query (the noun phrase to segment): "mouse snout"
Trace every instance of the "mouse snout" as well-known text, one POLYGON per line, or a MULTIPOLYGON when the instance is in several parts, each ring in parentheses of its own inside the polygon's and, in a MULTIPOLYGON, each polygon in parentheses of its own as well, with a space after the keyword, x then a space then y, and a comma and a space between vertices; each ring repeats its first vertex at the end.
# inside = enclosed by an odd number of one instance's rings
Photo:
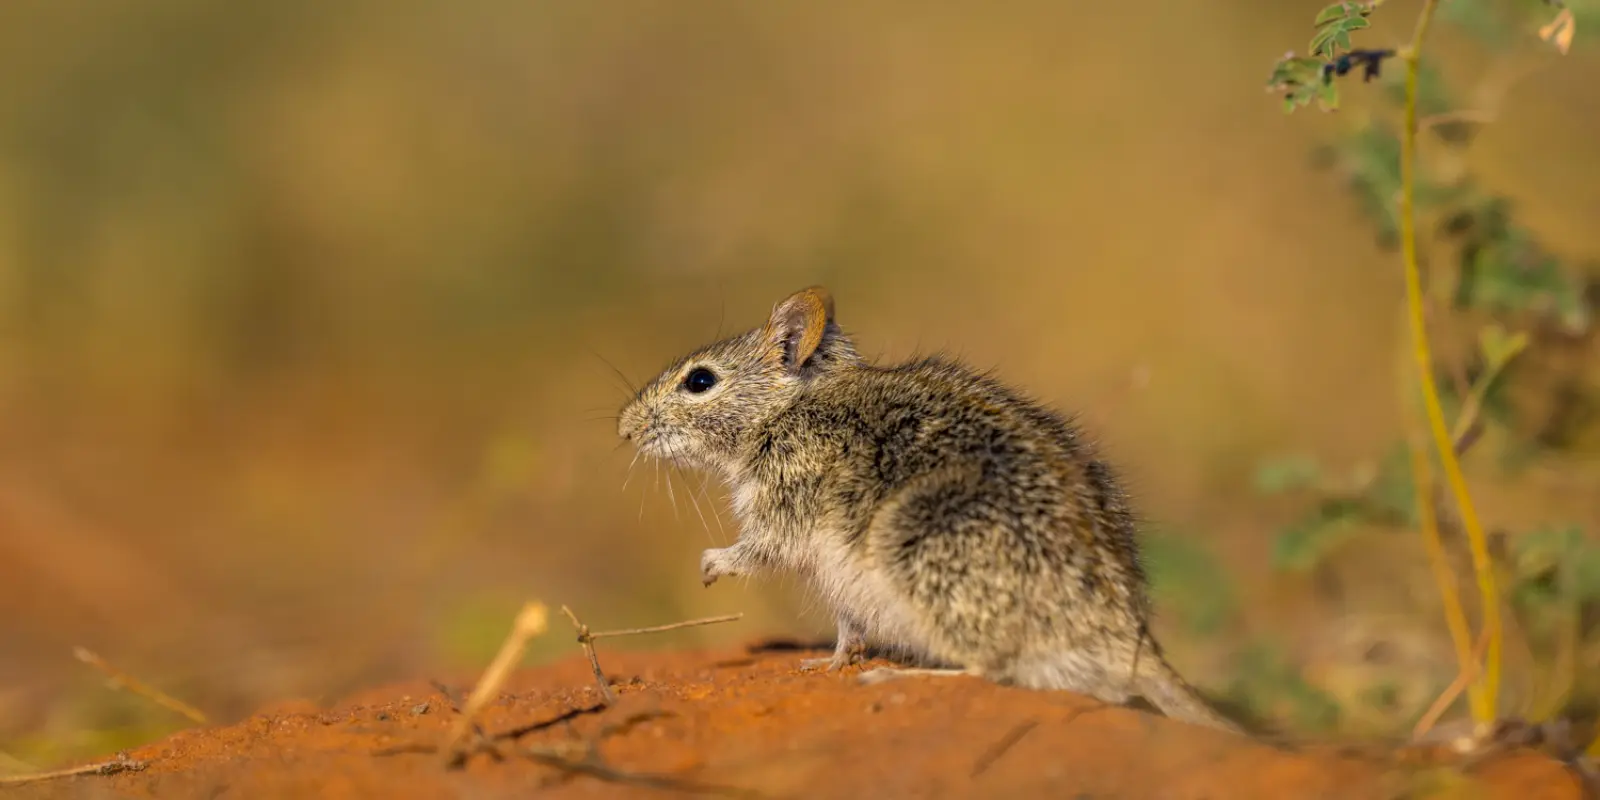
POLYGON ((651 416, 638 406, 629 406, 618 416, 618 435, 625 440, 635 441, 649 430, 651 416))

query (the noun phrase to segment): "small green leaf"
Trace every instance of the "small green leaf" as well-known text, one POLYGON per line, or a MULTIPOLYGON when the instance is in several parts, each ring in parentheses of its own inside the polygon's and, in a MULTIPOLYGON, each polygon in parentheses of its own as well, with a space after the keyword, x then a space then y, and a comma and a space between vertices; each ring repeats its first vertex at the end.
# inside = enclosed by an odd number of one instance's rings
POLYGON ((1337 85, 1330 81, 1319 85, 1318 99, 1323 109, 1328 111, 1337 110, 1339 106, 1339 91, 1337 85))
POLYGON ((1358 16, 1351 16, 1342 23, 1343 31, 1348 32, 1370 27, 1370 21, 1364 17, 1358 16))
POLYGON ((1326 7, 1321 11, 1315 19, 1314 26, 1319 27, 1323 26, 1331 22, 1344 18, 1348 14, 1347 3, 1341 2, 1326 7))
POLYGON ((1332 54, 1324 50, 1335 35, 1335 30, 1331 28, 1325 28, 1317 33, 1311 40, 1309 46, 1309 50, 1314 55, 1327 56, 1332 54))
POLYGON ((1297 571, 1308 569, 1320 561, 1322 557, 1344 538, 1360 510, 1355 502, 1345 499, 1330 499, 1297 522, 1286 527, 1279 534, 1274 544, 1273 563, 1278 570, 1297 571))
POLYGON ((1320 94, 1319 86, 1323 82, 1321 70, 1324 62, 1319 59, 1291 54, 1276 62, 1267 84, 1267 89, 1283 92, 1283 107, 1286 114, 1310 103, 1320 94))

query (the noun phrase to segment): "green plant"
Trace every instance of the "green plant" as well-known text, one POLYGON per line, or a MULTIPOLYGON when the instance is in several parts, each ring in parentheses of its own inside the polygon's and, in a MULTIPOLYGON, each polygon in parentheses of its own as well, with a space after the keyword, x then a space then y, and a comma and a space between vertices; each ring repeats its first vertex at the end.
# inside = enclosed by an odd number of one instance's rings
POLYGON ((1150 531, 1144 537, 1143 548, 1144 562, 1149 575, 1153 595, 1158 608, 1169 609, 1188 633, 1201 637, 1215 634, 1235 618, 1237 610, 1236 598, 1225 573, 1211 551, 1193 538, 1160 531, 1150 531))
POLYGON ((1332 728, 1339 720, 1340 708, 1335 700, 1306 681, 1284 653, 1277 646, 1265 641, 1256 641, 1243 648, 1233 660, 1233 673, 1236 677, 1223 696, 1223 702, 1243 709, 1253 718, 1278 720, 1288 719, 1301 729, 1321 730, 1332 728))
MULTIPOLYGON (((1324 150, 1321 163, 1337 168, 1375 225, 1379 245, 1401 249, 1410 344, 1404 399, 1410 432, 1376 466, 1340 480, 1325 480, 1321 466, 1302 455, 1264 465, 1257 477, 1258 488, 1271 492, 1312 489, 1318 496, 1312 510, 1281 532, 1274 562, 1286 569, 1312 566, 1359 521, 1376 522, 1391 529, 1421 529, 1428 547, 1462 673, 1475 675, 1468 694, 1473 717, 1485 726, 1497 716, 1502 644, 1500 573, 1462 472, 1461 459, 1490 425, 1503 425, 1510 409, 1503 390, 1518 354, 1559 337, 1578 337, 1589 333, 1595 312, 1582 280, 1514 217, 1509 199, 1479 184, 1462 159, 1477 127, 1496 118, 1501 97, 1525 71, 1504 67, 1480 94, 1481 108, 1458 109, 1438 65, 1421 55, 1436 17, 1486 46, 1503 65, 1516 63, 1522 45, 1536 36, 1564 55, 1585 15, 1600 10, 1600 4, 1515 0, 1424 0, 1409 44, 1393 49, 1356 48, 1353 34, 1371 27, 1371 16, 1383 0, 1330 4, 1317 15, 1307 56, 1289 53, 1275 65, 1268 88, 1281 94, 1288 113, 1316 102, 1325 112, 1341 108, 1341 79, 1359 69, 1364 83, 1378 81, 1386 90, 1377 97, 1388 102, 1324 150), (1470 552, 1487 646, 1481 664, 1474 658, 1470 633, 1440 532, 1445 525, 1462 533, 1470 552), (1477 329, 1477 345, 1465 359, 1436 356, 1435 339, 1446 325, 1477 329), (1454 253, 1450 271, 1422 263, 1419 216, 1432 222, 1434 252, 1454 253), (1439 148, 1425 164, 1418 157, 1420 135, 1427 131, 1439 148), (1399 78, 1382 68, 1393 59, 1403 66, 1399 78), (1435 467, 1444 474, 1442 487, 1434 478, 1435 467)), ((1559 563, 1588 563, 1578 556, 1591 546, 1579 532, 1555 539, 1536 539, 1557 550, 1559 563)), ((1526 597, 1531 573, 1513 571, 1509 597, 1526 597)), ((1515 447, 1515 436, 1506 435, 1502 447, 1515 447)))

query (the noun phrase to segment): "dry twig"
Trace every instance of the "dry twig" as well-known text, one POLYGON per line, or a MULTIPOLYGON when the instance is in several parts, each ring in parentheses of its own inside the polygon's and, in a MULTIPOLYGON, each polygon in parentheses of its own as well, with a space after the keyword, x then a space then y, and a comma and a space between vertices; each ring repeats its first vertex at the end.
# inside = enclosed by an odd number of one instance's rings
POLYGON ((511 632, 467 699, 461 713, 453 724, 443 750, 453 762, 459 758, 458 746, 461 740, 473 726, 475 717, 504 682, 516 662, 521 656, 529 640, 543 633, 547 628, 547 609, 542 603, 531 602, 526 604, 516 618, 511 632))
POLYGON ((81 646, 76 646, 73 651, 78 660, 95 668, 108 676, 110 687, 126 690, 149 700, 169 710, 188 718, 198 724, 206 724, 208 720, 204 714, 196 708, 142 682, 110 664, 97 654, 81 646))
POLYGON ((609 705, 616 702, 616 696, 604 675, 596 654, 593 644, 593 636, 589 631, 587 626, 581 622, 567 606, 563 605, 561 609, 572 623, 577 633, 577 639, 589 661, 604 704, 609 705))
MULTIPOLYGON (((373 755, 393 755, 405 753, 443 753, 449 766, 460 766, 472 753, 485 752, 498 760, 505 758, 496 741, 514 738, 582 714, 596 713, 612 705, 616 699, 604 677, 593 648, 593 639, 644 634, 737 620, 742 614, 699 619, 656 626, 611 631, 591 632, 564 604, 560 609, 572 621, 602 690, 603 702, 597 706, 569 711, 556 719, 520 728, 490 737, 474 721, 492 695, 501 687, 529 640, 547 630, 548 614, 544 604, 530 601, 520 612, 511 632, 467 699, 461 706, 443 746, 424 743, 407 743, 381 749, 373 755), (471 748, 463 748, 462 743, 472 733, 471 748)), ((590 759, 573 770, 614 780, 639 784, 664 786, 676 779, 647 776, 634 776, 593 765, 595 744, 590 743, 590 759)), ((536 760, 546 761, 562 757, 558 751, 518 752, 536 760)), ((451 689, 435 681, 433 685, 454 708, 456 702, 451 689)), ((678 784, 675 788, 703 791, 723 791, 717 787, 701 787, 691 784, 678 784)), ((631 717, 624 725, 638 720, 631 717)))
POLYGON ((594 640, 602 638, 649 634, 691 627, 734 621, 743 617, 742 613, 704 618, 656 626, 608 631, 591 632, 586 624, 582 623, 568 607, 564 605, 560 609, 571 622, 577 634, 577 641, 581 644, 590 664, 604 703, 608 705, 616 703, 616 696, 602 670, 593 644, 594 640))
POLYGON ((1443 714, 1463 691, 1476 679, 1479 665, 1487 648, 1488 640, 1487 629, 1480 633, 1471 658, 1466 667, 1458 672, 1457 677, 1434 702, 1414 727, 1412 737, 1414 741, 1422 741, 1443 714))
POLYGON ((16 785, 76 776, 99 775, 111 775, 142 770, 147 766, 147 762, 120 758, 115 760, 57 770, 8 776, 0 776, 0 786, 16 785))
POLYGON ((430 685, 442 695, 451 711, 455 713, 460 713, 461 709, 461 700, 458 692, 451 687, 436 679, 429 681, 430 685))
POLYGON ((655 626, 607 631, 593 632, 588 635, 590 639, 594 639, 655 633, 684 628, 735 621, 743 617, 742 613, 703 618, 655 626))
POLYGON ((979 776, 1030 732, 1038 724, 1038 720, 1029 720, 1015 726, 993 745, 983 753, 975 763, 969 777, 975 778, 979 776))

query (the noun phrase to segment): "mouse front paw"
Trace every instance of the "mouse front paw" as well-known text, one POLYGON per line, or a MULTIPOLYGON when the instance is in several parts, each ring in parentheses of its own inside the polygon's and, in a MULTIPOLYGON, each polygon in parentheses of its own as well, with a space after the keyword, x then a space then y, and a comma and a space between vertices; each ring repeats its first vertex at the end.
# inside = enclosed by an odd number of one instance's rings
POLYGON ((739 566, 737 553, 731 548, 709 549, 703 551, 700 563, 701 578, 704 586, 709 586, 720 577, 731 577, 740 575, 742 571, 739 566))

